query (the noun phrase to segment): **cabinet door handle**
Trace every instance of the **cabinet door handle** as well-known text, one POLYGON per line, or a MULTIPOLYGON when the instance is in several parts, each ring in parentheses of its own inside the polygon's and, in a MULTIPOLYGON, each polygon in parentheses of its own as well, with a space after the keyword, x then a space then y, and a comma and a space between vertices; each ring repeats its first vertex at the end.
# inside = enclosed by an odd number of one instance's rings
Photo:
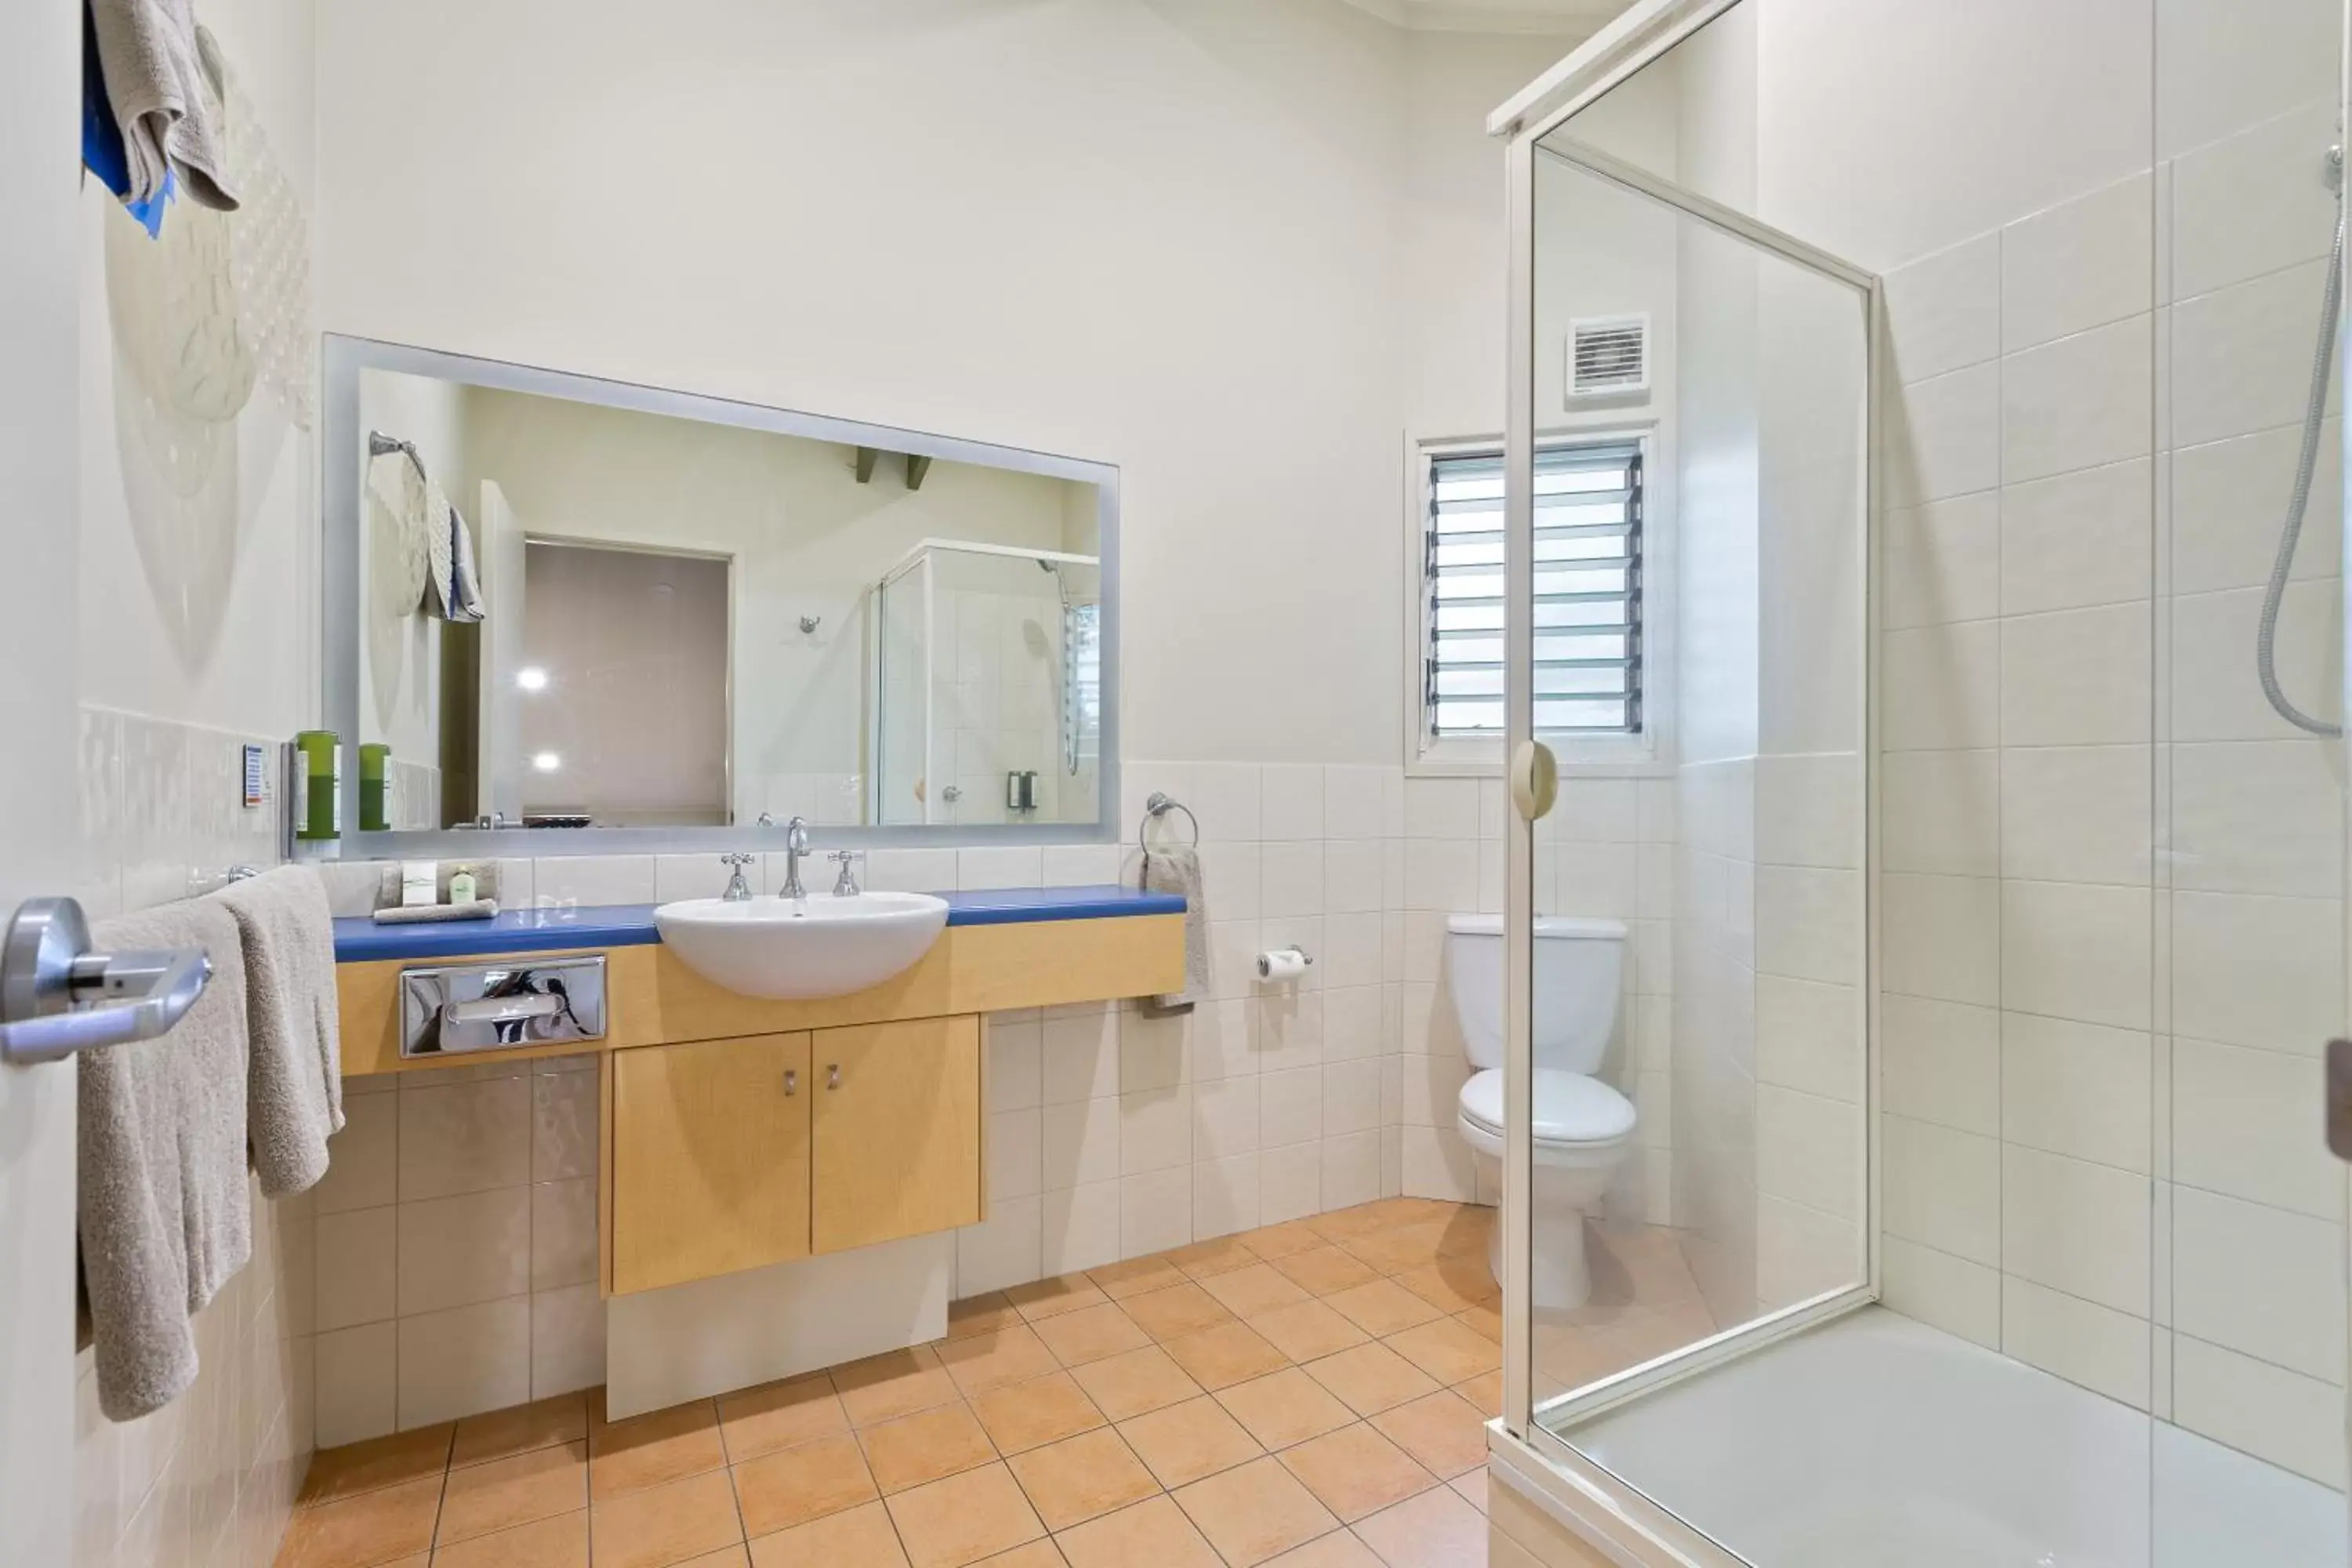
POLYGON ((827 1068, 828 1076, 827 1087, 829 1090, 840 1088, 841 1079, 839 1064, 829 1064, 827 1068))
POLYGON ((797 1094, 797 1069, 787 1069, 783 1076, 783 1083, 784 1094, 789 1098, 797 1094))

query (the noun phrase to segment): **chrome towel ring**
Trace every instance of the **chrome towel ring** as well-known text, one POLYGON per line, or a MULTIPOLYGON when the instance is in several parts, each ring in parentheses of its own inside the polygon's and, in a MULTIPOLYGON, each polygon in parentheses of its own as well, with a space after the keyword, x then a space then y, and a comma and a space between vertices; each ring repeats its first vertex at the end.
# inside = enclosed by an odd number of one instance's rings
POLYGON ((1182 813, 1192 828, 1192 847, 1197 847, 1201 837, 1199 822, 1189 807, 1162 792, 1155 792, 1147 798, 1145 805, 1145 816, 1139 824, 1139 844, 1148 848, 1146 836, 1150 820, 1163 817, 1171 811, 1182 813))

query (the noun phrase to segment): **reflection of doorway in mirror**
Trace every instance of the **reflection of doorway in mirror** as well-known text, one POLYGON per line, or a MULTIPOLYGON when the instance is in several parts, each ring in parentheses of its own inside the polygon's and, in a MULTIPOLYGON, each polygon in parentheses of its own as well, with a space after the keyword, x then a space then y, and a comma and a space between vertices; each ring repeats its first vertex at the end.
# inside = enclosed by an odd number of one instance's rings
POLYGON ((730 561, 719 556, 586 545, 532 537, 526 544, 524 613, 515 680, 522 813, 526 821, 586 816, 597 826, 725 826, 730 820, 729 689, 730 561))

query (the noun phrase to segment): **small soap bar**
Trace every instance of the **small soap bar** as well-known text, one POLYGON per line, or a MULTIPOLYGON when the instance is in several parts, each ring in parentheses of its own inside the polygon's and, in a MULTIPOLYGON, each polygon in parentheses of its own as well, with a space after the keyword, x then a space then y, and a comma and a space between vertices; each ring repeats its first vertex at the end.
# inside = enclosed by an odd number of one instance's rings
POLYGON ((429 860, 403 862, 403 907, 432 906, 438 902, 437 862, 429 860))

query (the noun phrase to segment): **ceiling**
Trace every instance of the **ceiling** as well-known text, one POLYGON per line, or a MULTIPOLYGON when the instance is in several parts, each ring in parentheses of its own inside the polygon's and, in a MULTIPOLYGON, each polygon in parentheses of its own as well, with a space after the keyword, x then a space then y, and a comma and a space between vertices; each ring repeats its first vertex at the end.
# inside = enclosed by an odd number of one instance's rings
POLYGON ((1626 8, 1631 0, 1348 0, 1351 4, 1398 26, 1421 31, 1554 34, 1582 37, 1589 34, 1626 8))

